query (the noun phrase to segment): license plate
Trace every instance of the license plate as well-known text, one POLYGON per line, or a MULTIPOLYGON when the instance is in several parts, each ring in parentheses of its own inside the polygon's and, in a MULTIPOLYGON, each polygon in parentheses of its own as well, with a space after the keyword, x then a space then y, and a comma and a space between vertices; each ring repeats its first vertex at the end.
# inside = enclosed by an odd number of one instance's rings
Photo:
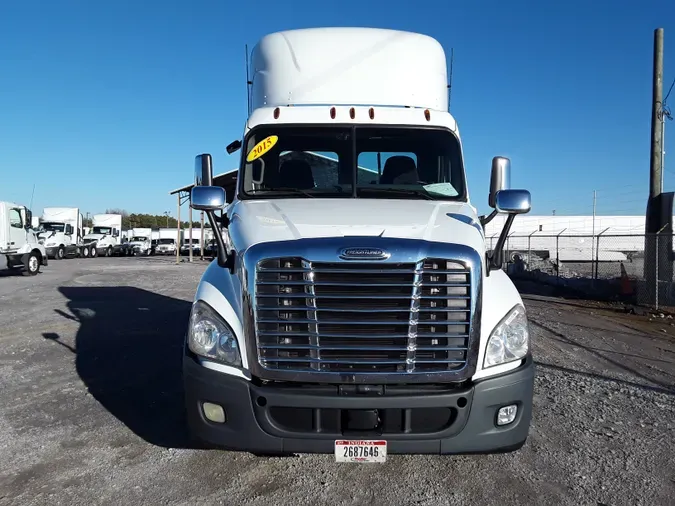
POLYGON ((337 462, 346 462, 367 463, 369 462, 382 463, 386 462, 387 450, 387 442, 383 440, 335 440, 335 458, 337 462))

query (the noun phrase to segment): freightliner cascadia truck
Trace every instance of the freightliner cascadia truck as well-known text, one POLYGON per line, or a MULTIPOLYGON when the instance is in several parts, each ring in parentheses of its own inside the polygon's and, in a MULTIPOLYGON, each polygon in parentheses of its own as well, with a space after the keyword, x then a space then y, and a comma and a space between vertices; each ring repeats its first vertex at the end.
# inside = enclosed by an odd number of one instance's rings
POLYGON ((519 293, 503 271, 502 249, 515 215, 530 212, 530 192, 510 187, 510 160, 499 156, 492 159, 488 214, 480 215, 470 201, 458 125, 448 110, 447 58, 441 45, 430 36, 400 31, 360 28, 317 28, 279 32, 263 37, 252 51, 249 113, 242 137, 228 146, 229 154, 241 150, 236 188, 229 193, 213 179, 211 155, 197 155, 191 208, 205 211, 214 229, 226 229, 227 245, 217 233, 218 255, 205 271, 196 291, 184 345, 183 373, 189 430, 199 445, 269 455, 329 452, 339 462, 384 462, 389 454, 451 454, 507 452, 519 449, 527 439, 531 417, 534 377, 526 312, 519 293), (499 213, 508 216, 496 247, 487 250, 483 226, 499 213))

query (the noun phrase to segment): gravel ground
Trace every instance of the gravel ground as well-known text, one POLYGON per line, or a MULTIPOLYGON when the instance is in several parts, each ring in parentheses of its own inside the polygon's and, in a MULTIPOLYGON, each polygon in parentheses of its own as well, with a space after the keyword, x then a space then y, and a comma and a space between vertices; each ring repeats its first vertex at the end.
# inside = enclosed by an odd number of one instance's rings
POLYGON ((175 265, 171 259, 99 258, 53 262, 36 278, 2 274, 0 282, 0 505, 117 504, 241 504, 258 505, 343 504, 347 505, 544 504, 597 505, 672 504, 675 493, 675 331, 674 320, 626 315, 587 303, 526 295, 537 371, 534 416, 529 442, 517 453, 487 456, 390 456, 385 465, 336 464, 328 454, 290 458, 256 458, 248 454, 190 449, 185 441, 181 411, 180 348, 192 297, 204 263, 175 265))

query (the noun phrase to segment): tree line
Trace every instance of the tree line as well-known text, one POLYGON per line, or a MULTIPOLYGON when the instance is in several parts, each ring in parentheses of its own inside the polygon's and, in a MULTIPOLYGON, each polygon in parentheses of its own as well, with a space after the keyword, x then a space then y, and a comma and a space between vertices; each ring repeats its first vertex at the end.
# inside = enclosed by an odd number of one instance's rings
MULTIPOLYGON (((177 219, 163 214, 157 215, 138 213, 130 213, 123 209, 106 209, 105 214, 118 214, 122 215, 122 229, 127 230, 133 228, 177 228, 177 219)), ((84 226, 88 227, 92 227, 92 219, 83 219, 84 226)), ((181 220, 181 228, 185 229, 189 228, 189 222, 181 220)), ((200 221, 193 221, 193 227, 200 227, 200 221)), ((205 217, 205 228, 210 228, 208 221, 205 217)))

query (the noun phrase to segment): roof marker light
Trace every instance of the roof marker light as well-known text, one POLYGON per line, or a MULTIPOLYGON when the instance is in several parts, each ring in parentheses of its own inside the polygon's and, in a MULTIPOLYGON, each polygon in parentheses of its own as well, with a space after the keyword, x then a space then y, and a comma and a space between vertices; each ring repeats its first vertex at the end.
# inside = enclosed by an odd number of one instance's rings
POLYGON ((369 110, 369 116, 371 120, 374 119, 374 109, 372 106, 369 110))
POLYGON ((350 117, 351 119, 355 119, 355 110, 353 106, 351 109, 350 107, 350 117))
POLYGON ((330 111, 330 115, 331 119, 335 119, 336 115, 336 111, 335 107, 331 107, 330 111))
POLYGON ((427 108, 424 112, 425 119, 428 121, 430 121, 430 112, 427 108))
POLYGON ((280 110, 279 107, 276 107, 274 110, 274 115, 273 113, 274 119, 278 119, 280 114, 280 110))

